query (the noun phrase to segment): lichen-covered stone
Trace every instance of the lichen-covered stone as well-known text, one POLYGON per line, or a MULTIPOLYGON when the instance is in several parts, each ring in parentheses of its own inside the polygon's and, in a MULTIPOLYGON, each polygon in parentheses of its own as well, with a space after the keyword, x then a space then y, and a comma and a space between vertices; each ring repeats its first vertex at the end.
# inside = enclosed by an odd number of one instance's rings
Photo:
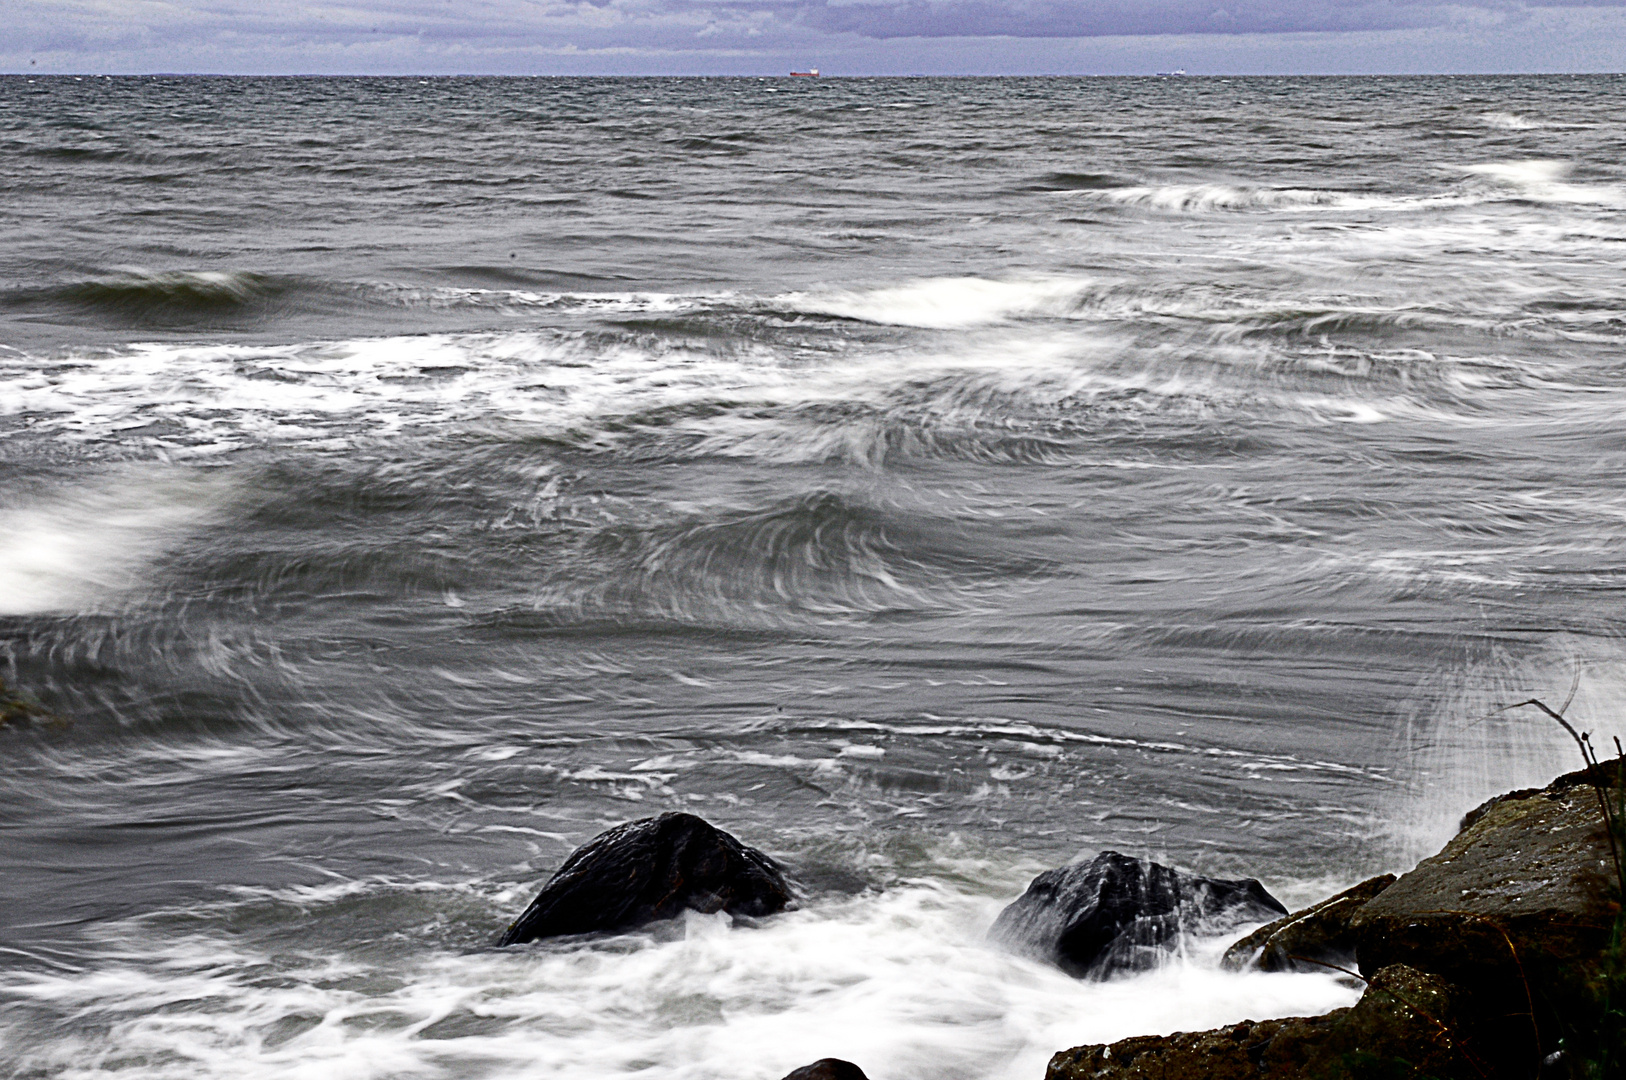
POLYGON ((1230 970, 1257 969, 1267 971, 1327 971, 1333 968, 1354 967, 1356 940, 1349 924, 1356 912, 1395 881, 1395 874, 1384 874, 1369 879, 1334 896, 1261 927, 1232 945, 1223 956, 1222 965, 1230 970))
POLYGON ((1494 802, 1437 855, 1425 860, 1360 909, 1351 921, 1362 971, 1368 973, 1400 961, 1470 986, 1489 980, 1529 979, 1533 967, 1550 976, 1555 966, 1587 961, 1600 955, 1619 907, 1611 895, 1614 866, 1596 790, 1569 774, 1537 794, 1494 802))

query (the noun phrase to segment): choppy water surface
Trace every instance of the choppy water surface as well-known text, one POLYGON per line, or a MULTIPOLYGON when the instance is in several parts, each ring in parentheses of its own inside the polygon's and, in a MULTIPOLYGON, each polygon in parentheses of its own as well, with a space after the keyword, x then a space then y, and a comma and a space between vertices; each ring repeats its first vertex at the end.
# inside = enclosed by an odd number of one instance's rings
POLYGON ((1535 719, 1487 711, 1533 693, 1561 700, 1579 671, 1574 718, 1607 734, 1626 692, 1619 635, 1626 491, 1626 82, 1613 78, 1278 80, 273 80, 0 78, 0 672, 70 721, 0 733, 0 1063, 23 1076, 769 1078, 824 1054, 855 1058, 877 1079, 1038 1077, 1050 1052, 1079 1042, 1337 1007, 1353 993, 1322 976, 1224 976, 1202 940, 1161 971, 1108 986, 1082 984, 980 944, 991 917, 1038 869, 1108 847, 1211 873, 1257 875, 1290 904, 1426 854, 1478 797, 1564 768, 1567 748, 1535 719), (784 859, 808 894, 800 910, 753 929, 702 917, 621 938, 496 951, 488 944, 570 849, 609 824, 682 806, 784 859))

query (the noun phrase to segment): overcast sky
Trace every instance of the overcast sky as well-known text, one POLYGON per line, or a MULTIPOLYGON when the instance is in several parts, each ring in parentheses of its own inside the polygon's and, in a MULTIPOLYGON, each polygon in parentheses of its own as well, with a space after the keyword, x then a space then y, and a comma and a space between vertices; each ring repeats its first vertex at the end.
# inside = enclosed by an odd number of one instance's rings
POLYGON ((1183 68, 1193 73, 1621 72, 1626 69, 1626 0, 886 0, 0 0, 0 72, 66 72, 662 74, 778 74, 815 65, 827 74, 1139 74, 1183 68))

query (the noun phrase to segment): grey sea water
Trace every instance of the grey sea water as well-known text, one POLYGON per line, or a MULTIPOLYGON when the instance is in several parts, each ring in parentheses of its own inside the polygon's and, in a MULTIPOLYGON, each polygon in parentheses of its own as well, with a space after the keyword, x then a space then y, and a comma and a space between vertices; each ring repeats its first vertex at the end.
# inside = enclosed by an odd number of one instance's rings
POLYGON ((803 80, 14 78, 0 84, 0 674, 67 720, 0 732, 0 1063, 14 1076, 768 1078, 823 1055, 851 1057, 877 1079, 1038 1077, 1050 1052, 1081 1042, 1334 1008, 1354 994, 1328 977, 1225 975, 1200 939, 1160 970, 1110 985, 1079 983, 981 944, 991 918, 1040 869, 1109 847, 1209 873, 1257 876, 1290 904, 1429 854, 1477 799, 1568 767, 1563 734, 1500 704, 1576 692, 1571 717, 1604 736, 1620 731, 1626 439, 1626 79, 1609 78, 803 80), (807 894, 800 910, 753 928, 702 918, 618 938, 496 951, 489 944, 572 847, 611 824, 677 807, 695 811, 787 862, 807 894))

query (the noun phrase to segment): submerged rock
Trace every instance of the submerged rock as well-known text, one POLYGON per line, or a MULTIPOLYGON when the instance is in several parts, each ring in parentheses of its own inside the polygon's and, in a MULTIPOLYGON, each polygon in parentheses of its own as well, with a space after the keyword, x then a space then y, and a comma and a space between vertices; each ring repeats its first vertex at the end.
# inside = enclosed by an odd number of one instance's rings
POLYGON ((867 1080, 866 1076, 858 1066, 848 1061, 834 1058, 825 1058, 794 1070, 785 1076, 782 1080, 867 1080))
POLYGON ((781 911, 792 901, 792 890, 781 869, 772 859, 690 813, 668 813, 631 822, 602 833, 571 854, 521 916, 505 932, 497 944, 503 946, 569 934, 626 930, 681 914, 685 910, 757 917, 781 911))
POLYGON ((0 727, 17 724, 51 721, 62 722, 56 717, 35 701, 8 687, 4 680, 0 680, 0 727))
POLYGON ((1441 978, 1397 964, 1376 973, 1358 1004, 1317 1017, 1251 1021, 1203 1032, 1131 1038, 1114 1043, 1081 1046, 1053 1055, 1045 1080, 1355 1080, 1359 1078, 1433 1077, 1437 1080, 1482 1080, 1485 1064, 1456 1034, 1461 1025, 1461 1006, 1457 992, 1441 978))
POLYGON ((1286 909, 1254 879, 1223 880, 1183 874, 1166 866, 1108 851, 1086 864, 1075 864, 1045 872, 1034 879, 1025 893, 1001 912, 988 936, 1014 952, 1051 962, 1076 977, 1100 976, 1123 970, 1143 970, 1156 964, 1164 947, 1176 941, 1182 932, 1204 932, 1243 922, 1258 921, 1286 914, 1286 909))
POLYGON ((1232 945, 1223 956, 1222 966, 1230 970, 1256 969, 1273 972, 1292 971, 1327 971, 1333 968, 1349 969, 1356 965, 1356 939, 1349 923, 1361 908, 1395 881, 1395 874, 1384 874, 1367 880, 1330 898, 1261 927, 1232 945))

